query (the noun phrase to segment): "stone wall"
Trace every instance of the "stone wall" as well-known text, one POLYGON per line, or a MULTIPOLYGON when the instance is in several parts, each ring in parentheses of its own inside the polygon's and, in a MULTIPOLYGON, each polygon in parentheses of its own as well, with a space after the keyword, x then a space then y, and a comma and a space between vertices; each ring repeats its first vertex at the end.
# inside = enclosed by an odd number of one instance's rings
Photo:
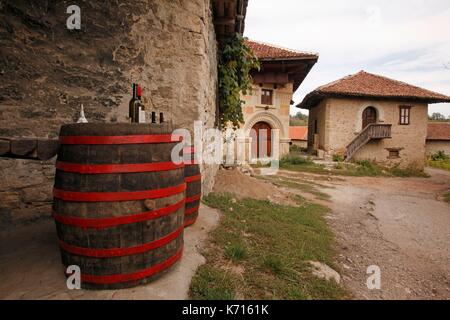
POLYGON ((427 140, 426 143, 426 153, 427 155, 431 155, 436 153, 439 151, 444 151, 446 155, 450 155, 450 140, 427 140))
MULTIPOLYGON (((249 132, 257 122, 265 122, 269 124, 272 129, 278 129, 280 141, 279 149, 280 157, 281 157, 289 153, 289 146, 290 142, 289 135, 289 119, 290 103, 293 97, 293 83, 289 83, 284 85, 279 85, 275 88, 273 84, 262 84, 262 87, 258 84, 254 84, 251 91, 247 95, 243 95, 242 99, 244 102, 243 107, 244 123, 242 127, 249 132), (273 90, 273 105, 265 105, 261 104, 262 89, 266 89, 273 90)), ((247 149, 251 151, 251 143, 255 143, 249 139, 247 149)))
POLYGON ((388 101, 356 99, 326 99, 322 104, 326 104, 326 111, 313 108, 309 121, 313 121, 317 114, 325 118, 326 127, 324 132, 319 128, 320 141, 325 143, 320 147, 328 154, 339 153, 343 152, 348 144, 359 134, 362 129, 362 114, 365 108, 371 106, 377 109, 379 123, 392 124, 392 138, 373 141, 364 146, 355 154, 354 159, 359 160, 365 159, 372 160, 387 165, 398 165, 402 167, 412 166, 420 169, 424 167, 425 161, 425 141, 427 133, 427 119, 428 105, 421 103, 408 103, 396 101, 388 101), (399 105, 407 105, 412 107, 411 112, 410 125, 399 125, 399 105), (389 158, 389 152, 386 148, 396 148, 400 149, 400 158, 395 159, 389 158))
POLYGON ((329 141, 329 136, 326 131, 327 125, 329 125, 329 109, 327 106, 327 101, 323 100, 315 107, 309 111, 308 136, 308 148, 312 150, 314 149, 314 138, 316 126, 317 126, 317 139, 316 143, 319 149, 327 150, 329 147, 328 139, 329 141))
MULTIPOLYGON (((175 127, 193 129, 194 120, 200 120, 206 128, 214 126, 216 115, 217 64, 217 48, 210 0, 187 0, 171 1, 163 0, 141 1, 78 1, 81 11, 81 30, 70 30, 66 29, 67 7, 74 3, 67 1, 0 1, 0 136, 33 137, 57 137, 60 125, 76 121, 80 104, 84 104, 87 119, 91 122, 126 122, 132 82, 139 82, 143 88, 144 103, 149 111, 164 112, 166 120, 172 120, 175 127)), ((18 160, 0 159, 0 221, 23 221, 42 216, 49 216, 54 169, 51 161, 46 163, 18 160)), ((201 169, 204 177, 204 191, 208 192, 212 187, 217 166, 206 166, 201 169)))

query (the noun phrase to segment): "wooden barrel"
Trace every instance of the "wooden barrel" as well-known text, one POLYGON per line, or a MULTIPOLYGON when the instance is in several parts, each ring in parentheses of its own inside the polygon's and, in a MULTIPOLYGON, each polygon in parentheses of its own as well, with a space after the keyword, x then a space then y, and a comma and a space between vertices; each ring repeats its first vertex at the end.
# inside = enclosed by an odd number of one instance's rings
POLYGON ((186 184, 184 180, 184 164, 176 165, 171 160, 171 151, 177 142, 171 142, 171 127, 167 124, 72 124, 61 127, 60 146, 56 166, 53 212, 64 266, 75 265, 80 266, 82 287, 88 289, 115 289, 135 286, 153 280, 168 270, 181 258, 183 246, 183 238, 186 184))
POLYGON ((185 227, 189 226, 195 223, 198 217, 200 203, 201 197, 201 176, 200 167, 196 159, 195 155, 195 151, 194 147, 184 148, 185 162, 185 166, 184 170, 185 180, 187 185, 186 194, 185 217, 184 223, 185 227))

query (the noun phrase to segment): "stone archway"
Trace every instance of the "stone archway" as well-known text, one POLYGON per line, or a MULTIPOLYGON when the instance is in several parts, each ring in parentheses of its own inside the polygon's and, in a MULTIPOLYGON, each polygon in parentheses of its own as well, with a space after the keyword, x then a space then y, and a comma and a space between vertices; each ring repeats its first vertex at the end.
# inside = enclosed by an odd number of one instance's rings
POLYGON ((277 116, 271 113, 267 112, 261 112, 256 114, 245 123, 244 129, 246 133, 246 136, 249 137, 251 129, 255 126, 256 123, 261 122, 265 122, 269 124, 272 129, 278 129, 279 131, 279 135, 280 139, 284 139, 288 138, 288 135, 287 130, 283 125, 280 120, 277 116))
POLYGON ((261 123, 266 123, 270 128, 272 138, 270 142, 270 158, 276 158, 289 152, 288 128, 285 127, 277 116, 267 111, 255 113, 250 119, 246 121, 244 126, 245 144, 246 145, 245 149, 247 154, 246 159, 253 161, 256 158, 251 154, 254 154, 255 147, 257 148, 259 147, 254 145, 258 141, 252 137, 252 128, 254 128, 256 124, 261 123))
POLYGON ((378 120, 378 114, 377 109, 372 106, 370 106, 365 109, 364 110, 362 114, 362 130, 363 130, 370 124, 376 123, 378 120))
POLYGON ((361 104, 358 110, 358 112, 356 116, 355 123, 354 132, 357 133, 361 132, 361 129, 363 125, 363 114, 365 110, 369 107, 375 108, 376 112, 377 122, 383 123, 384 121, 385 116, 383 108, 379 104, 368 101, 367 103, 361 104))
POLYGON ((271 133, 272 127, 266 122, 257 122, 252 128, 250 135, 252 139, 252 158, 256 159, 261 158, 270 158, 272 155, 272 131, 271 133))

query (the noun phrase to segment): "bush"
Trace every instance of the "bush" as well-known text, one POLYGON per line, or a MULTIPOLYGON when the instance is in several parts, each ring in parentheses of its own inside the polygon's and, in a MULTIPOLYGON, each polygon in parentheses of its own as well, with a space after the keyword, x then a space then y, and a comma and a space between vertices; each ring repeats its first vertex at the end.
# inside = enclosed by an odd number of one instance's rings
POLYGON ((299 146, 292 144, 289 148, 290 152, 301 152, 301 148, 299 146))
POLYGON ((313 164, 313 161, 309 158, 302 157, 294 155, 288 155, 284 157, 283 157, 280 162, 280 165, 308 165, 313 164))
POLYGON ((403 169, 396 167, 395 167, 390 170, 390 172, 391 174, 396 177, 429 177, 428 175, 421 170, 418 169, 414 167, 408 167, 403 169))
POLYGON ((439 151, 431 155, 431 160, 434 161, 446 161, 450 160, 450 157, 447 155, 446 155, 444 151, 439 151))
POLYGON ((382 175, 383 171, 377 164, 368 160, 362 160, 356 162, 358 166, 357 167, 356 169, 359 175, 375 176, 382 175))
POLYGON ((341 154, 333 154, 332 158, 334 162, 343 162, 344 160, 344 156, 341 154))

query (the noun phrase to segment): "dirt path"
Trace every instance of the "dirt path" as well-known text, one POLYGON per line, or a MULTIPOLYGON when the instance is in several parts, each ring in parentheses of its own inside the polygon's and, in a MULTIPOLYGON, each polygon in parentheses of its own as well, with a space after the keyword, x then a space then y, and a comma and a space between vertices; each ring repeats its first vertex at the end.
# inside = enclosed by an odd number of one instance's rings
POLYGON ((320 189, 331 196, 330 207, 333 211, 328 217, 329 222, 334 231, 337 241, 336 247, 344 284, 357 299, 450 299, 450 205, 440 199, 443 192, 450 188, 450 173, 438 170, 428 170, 432 178, 371 178, 363 177, 325 178, 316 175, 281 172, 281 175, 296 178, 316 179, 332 188, 320 189), (366 285, 367 268, 373 264, 381 268, 381 290, 369 290, 366 285))
POLYGON ((130 289, 97 291, 77 290, 68 290, 65 283, 56 237, 54 223, 49 219, 27 226, 13 228, 0 234, 0 299, 55 299, 59 300, 66 299, 138 299, 143 300, 158 299, 162 300, 171 299, 187 299, 191 280, 195 273, 198 266, 204 263, 206 259, 199 253, 205 243, 208 233, 218 225, 219 219, 219 213, 215 210, 202 205, 200 209, 198 222, 185 230, 185 241, 184 254, 181 261, 176 267, 163 277, 149 284, 130 289))

